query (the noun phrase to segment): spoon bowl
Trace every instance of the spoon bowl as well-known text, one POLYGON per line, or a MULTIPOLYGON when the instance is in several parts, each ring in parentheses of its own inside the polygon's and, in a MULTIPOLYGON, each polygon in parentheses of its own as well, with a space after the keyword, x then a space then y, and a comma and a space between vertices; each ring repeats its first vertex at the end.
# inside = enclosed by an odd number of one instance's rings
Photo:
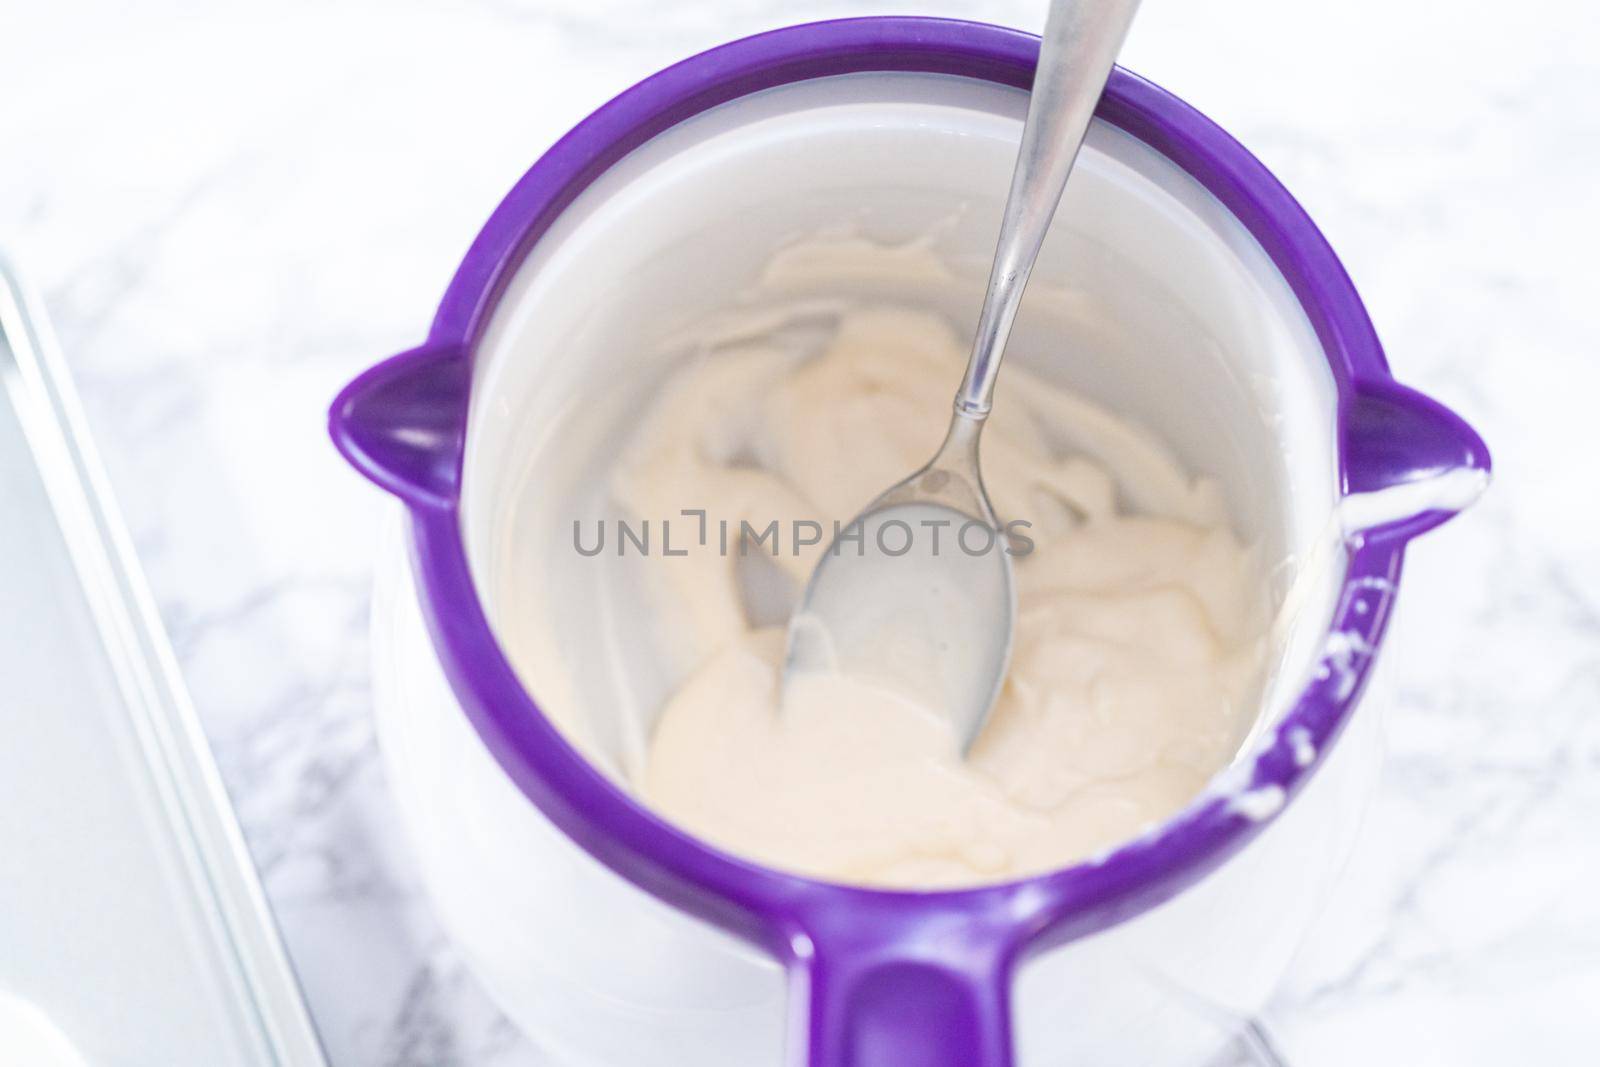
POLYGON ((977 449, 981 420, 958 415, 939 453, 925 466, 878 497, 837 536, 812 572, 799 609, 790 621, 784 677, 786 705, 802 680, 813 674, 838 674, 913 702, 950 722, 964 754, 973 743, 1002 688, 1009 663, 1016 606, 1012 540, 994 513, 982 484, 977 449))

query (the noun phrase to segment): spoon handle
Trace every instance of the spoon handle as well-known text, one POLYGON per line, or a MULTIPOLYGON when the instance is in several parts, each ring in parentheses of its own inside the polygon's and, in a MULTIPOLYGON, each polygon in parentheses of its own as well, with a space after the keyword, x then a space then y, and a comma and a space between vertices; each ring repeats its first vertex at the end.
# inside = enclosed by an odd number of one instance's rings
POLYGON ((988 415, 1001 357, 1038 252, 1048 230, 1097 103, 1138 5, 1138 0, 1053 0, 1047 19, 1026 118, 988 286, 966 375, 954 403, 961 414, 980 420, 988 415))

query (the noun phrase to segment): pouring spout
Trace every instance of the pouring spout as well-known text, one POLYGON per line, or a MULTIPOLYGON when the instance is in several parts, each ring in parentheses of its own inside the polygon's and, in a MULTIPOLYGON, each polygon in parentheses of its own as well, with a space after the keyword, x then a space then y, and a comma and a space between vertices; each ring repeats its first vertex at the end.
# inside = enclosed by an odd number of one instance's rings
POLYGON ((1455 413, 1429 397, 1394 381, 1358 386, 1344 419, 1341 447, 1345 494, 1340 510, 1345 530, 1367 538, 1396 536, 1408 539, 1439 525, 1471 505, 1488 485, 1492 459, 1481 437, 1455 413))
POLYGON ((329 433, 341 454, 368 479, 416 507, 451 507, 458 499, 470 377, 470 363, 456 347, 423 346, 386 359, 354 379, 336 398, 329 412, 329 433))

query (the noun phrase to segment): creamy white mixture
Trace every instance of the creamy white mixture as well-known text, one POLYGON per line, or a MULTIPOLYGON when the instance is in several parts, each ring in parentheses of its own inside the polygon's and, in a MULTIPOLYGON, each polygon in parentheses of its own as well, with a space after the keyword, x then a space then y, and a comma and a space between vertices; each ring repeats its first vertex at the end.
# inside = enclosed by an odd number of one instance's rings
POLYGON ((661 711, 636 788, 664 816, 730 851, 770 864, 838 881, 920 887, 992 881, 1057 867, 1124 841, 1179 809, 1232 757, 1254 721, 1268 657, 1270 607, 1260 563, 1233 537, 1214 485, 1191 478, 1156 441, 1095 406, 1008 365, 984 439, 985 479, 1001 519, 1026 519, 1036 548, 1017 562, 1019 614, 1011 672, 987 727, 965 760, 947 721, 892 694, 838 677, 811 676, 792 686, 780 715, 781 614, 761 605, 801 587, 825 543, 795 553, 787 533, 776 558, 764 547, 720 552, 717 524, 817 521, 828 531, 932 455, 942 435, 966 346, 941 319, 921 312, 876 307, 842 313, 821 354, 806 360, 756 337, 704 355, 671 377, 613 472, 612 491, 626 512, 640 519, 677 516, 684 507, 706 507, 712 534, 701 547, 683 519, 674 528, 677 556, 652 555, 648 572, 687 678, 661 711))

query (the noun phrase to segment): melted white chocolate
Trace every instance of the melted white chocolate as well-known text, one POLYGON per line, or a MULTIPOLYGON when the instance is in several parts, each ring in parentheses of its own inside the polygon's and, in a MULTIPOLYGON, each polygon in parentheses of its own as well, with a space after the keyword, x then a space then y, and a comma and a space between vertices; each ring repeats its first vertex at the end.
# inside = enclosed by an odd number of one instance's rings
POLYGON ((686 679, 662 709, 636 787, 660 814, 730 851, 768 864, 838 881, 914 888, 979 883, 1062 866, 1131 838, 1184 805, 1233 757, 1255 718, 1269 649, 1270 604, 1259 564, 1232 534, 1214 485, 1190 478, 1159 443, 1109 413, 1014 366, 1006 367, 983 446, 985 479, 1001 519, 1024 519, 1036 548, 1016 561, 1019 612, 1011 670, 989 724, 965 759, 947 722, 898 696, 835 676, 797 677, 779 714, 782 627, 752 625, 747 585, 802 585, 833 528, 933 454, 943 432, 966 347, 942 319, 917 311, 877 308, 843 312, 822 354, 806 359, 755 334, 705 354, 672 377, 614 471, 612 490, 625 511, 643 520, 703 506, 713 530, 702 547, 676 523, 673 537, 689 554, 647 561, 686 679), (716 525, 780 521, 780 554, 721 552, 716 525), (788 532, 797 519, 822 524, 822 543, 795 551, 788 532))

